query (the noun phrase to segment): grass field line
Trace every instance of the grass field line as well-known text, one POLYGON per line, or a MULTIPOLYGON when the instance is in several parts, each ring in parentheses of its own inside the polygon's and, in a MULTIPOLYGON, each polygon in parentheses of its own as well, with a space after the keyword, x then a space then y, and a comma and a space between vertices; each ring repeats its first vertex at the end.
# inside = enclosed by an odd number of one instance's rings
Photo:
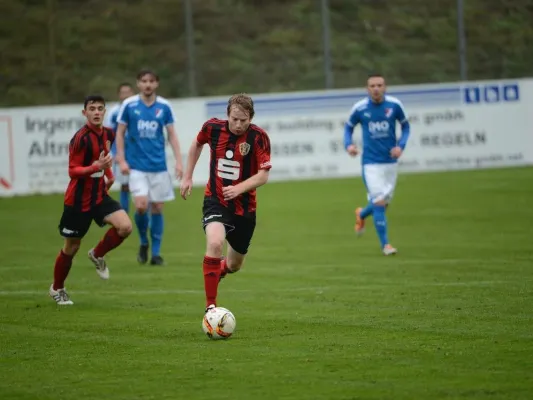
MULTIPOLYGON (((403 259, 398 256, 390 260, 390 263, 396 265, 425 265, 429 266, 434 265, 463 264, 504 265, 510 263, 510 259, 483 258, 448 258, 450 259, 420 258, 416 259, 408 258, 403 259)), ((343 267, 351 267, 364 266, 361 261, 356 260, 352 263, 342 263, 338 262, 330 263, 305 263, 306 268, 343 267)), ((193 263, 188 261, 184 263, 178 263, 164 267, 165 274, 182 272, 184 268, 188 268, 196 266, 201 270, 201 262, 193 263)), ((0 271, 21 270, 34 270, 36 265, 13 265, 5 264, 0 266, 0 271)), ((285 268, 299 268, 302 260, 281 260, 285 268)), ((118 256, 110 260, 108 264, 110 268, 113 268, 113 261, 119 261, 121 265, 123 262, 131 261, 131 257, 124 257, 118 256)), ((131 268, 137 268, 142 272, 150 272, 156 270, 156 268, 139 266, 133 260, 131 268)), ((514 264, 529 263, 529 258, 511 260, 514 264)), ((77 259, 75 264, 86 264, 87 267, 94 267, 83 259, 78 261, 77 259)), ((182 256, 185 254, 177 253, 169 253, 173 256, 182 256)), ((371 255, 367 256, 363 255, 366 264, 366 258, 374 258, 371 255)), ((268 261, 271 263, 277 261, 270 257, 268 261)), ((379 261, 386 262, 384 258, 380 256, 379 261)), ((84 265, 75 265, 75 267, 84 268, 84 265)), ((124 269, 123 264, 120 269, 124 269)), ((253 268, 252 264, 249 268, 253 268)))
MULTIPOLYGON (((80 290, 68 290, 70 294, 83 295, 143 295, 161 295, 184 294, 204 294, 204 290, 184 289, 160 290, 156 289, 152 290, 120 290, 110 291, 95 289, 94 291, 80 290)), ((47 292, 47 290, 0 290, 0 296, 40 295, 47 292)), ((274 292, 322 292, 330 288, 316 287, 302 287, 300 288, 275 289, 265 288, 265 291, 274 292)), ((254 289, 229 289, 224 292, 233 293, 257 292, 262 290, 254 289)))
MULTIPOLYGON (((509 281, 470 281, 468 282, 439 282, 399 283, 396 286, 389 283, 377 283, 362 285, 354 284, 354 289, 361 290, 372 290, 395 286, 401 288, 418 288, 430 286, 445 287, 466 287, 487 286, 516 284, 525 282, 509 281)), ((201 289, 158 289, 148 290, 144 289, 134 290, 107 290, 98 288, 92 291, 82 290, 70 290, 70 294, 83 295, 93 295, 97 293, 100 295, 122 295, 126 296, 135 295, 145 296, 150 295, 159 295, 202 294, 205 292, 201 289)), ((256 287, 251 289, 225 289, 225 293, 249 293, 266 292, 273 293, 312 292, 319 294, 333 290, 336 291, 340 289, 339 287, 305 287, 283 288, 260 288, 256 287)), ((0 296, 20 296, 27 295, 32 296, 45 294, 47 289, 39 290, 25 290, 16 289, 12 290, 0 290, 0 296)), ((36 282, 32 281, 33 285, 36 282)))

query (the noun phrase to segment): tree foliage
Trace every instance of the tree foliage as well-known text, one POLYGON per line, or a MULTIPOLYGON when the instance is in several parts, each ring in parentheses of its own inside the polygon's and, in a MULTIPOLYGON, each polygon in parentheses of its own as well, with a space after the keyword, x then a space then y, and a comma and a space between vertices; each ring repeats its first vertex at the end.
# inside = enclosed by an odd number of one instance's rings
MULTIPOLYGON (((116 85, 121 81, 133 81, 137 71, 144 66, 158 70, 162 80, 160 93, 169 97, 189 96, 184 0, 0 0, 0 14, 4 17, 0 29, 0 87, 3 94, 0 106, 12 106, 79 102, 88 92, 98 92, 114 98, 116 85)), ((318 89, 323 89, 325 85, 321 9, 319 0, 191 0, 193 9, 196 84, 199 95, 219 95, 242 91, 250 93, 318 89)), ((331 50, 335 88, 361 86, 368 71, 379 71, 385 74, 390 84, 427 83, 459 80, 459 66, 456 0, 330 0, 331 50)), ((533 57, 530 46, 533 41, 533 0, 464 0, 469 79, 513 78, 532 75, 533 57)))

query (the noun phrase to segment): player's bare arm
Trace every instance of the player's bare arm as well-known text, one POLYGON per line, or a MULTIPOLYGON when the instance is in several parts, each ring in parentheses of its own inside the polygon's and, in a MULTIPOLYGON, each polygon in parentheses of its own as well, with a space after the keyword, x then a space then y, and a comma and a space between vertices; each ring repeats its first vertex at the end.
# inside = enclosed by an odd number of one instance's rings
POLYGON ((123 174, 128 175, 129 173, 129 166, 125 159, 124 144, 126 128, 126 124, 119 123, 117 127, 115 142, 116 140, 116 159, 119 165, 120 169, 123 174))
POLYGON ((173 124, 166 125, 168 136, 168 140, 172 148, 175 158, 176 162, 175 167, 175 174, 178 179, 182 179, 183 175, 183 163, 180 146, 178 138, 173 124))
POLYGON ((224 200, 231 200, 237 197, 243 193, 253 190, 267 183, 269 178, 269 170, 261 169, 258 173, 252 176, 246 180, 234 186, 230 185, 223 188, 224 200))
POLYGON ((186 199, 191 193, 192 186, 193 184, 192 179, 194 170, 200 156, 203 148, 203 144, 198 143, 198 141, 194 140, 188 152, 187 164, 180 187, 180 193, 183 199, 187 200, 186 199))

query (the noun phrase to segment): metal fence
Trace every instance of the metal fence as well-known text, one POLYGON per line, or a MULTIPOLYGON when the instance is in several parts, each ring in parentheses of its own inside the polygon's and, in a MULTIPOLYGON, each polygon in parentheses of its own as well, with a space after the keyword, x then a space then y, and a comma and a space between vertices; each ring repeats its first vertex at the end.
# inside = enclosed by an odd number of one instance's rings
MULTIPOLYGON (((417 40, 416 35, 410 36, 410 32, 414 30, 426 31, 425 44, 413 50, 408 45, 406 51, 411 63, 416 63, 428 53, 433 54, 432 67, 426 68, 426 73, 422 73, 413 79, 408 73, 394 79, 399 83, 403 80, 425 82, 432 82, 441 80, 468 80, 469 76, 465 12, 469 18, 469 22, 472 28, 470 34, 476 53, 472 55, 474 67, 473 79, 492 79, 532 75, 531 57, 527 56, 523 63, 519 60, 526 38, 533 38, 530 26, 527 33, 515 35, 516 31, 521 30, 533 16, 533 1, 527 0, 502 1, 498 0, 474 1, 470 0, 470 8, 465 10, 465 0, 447 0, 431 3, 424 0, 400 0, 394 3, 381 0, 368 1, 364 0, 341 1, 329 0, 311 0, 320 11, 320 41, 313 29, 309 29, 308 34, 316 37, 316 45, 322 46, 322 62, 323 84, 314 86, 328 89, 350 85, 345 69, 340 58, 337 40, 340 36, 346 37, 352 29, 358 29, 362 26, 371 34, 382 35, 386 30, 385 25, 394 25, 390 15, 392 10, 401 8, 405 11, 394 14, 403 17, 410 15, 420 16, 425 27, 409 26, 421 23, 414 18, 403 24, 404 31, 393 32, 397 37, 388 37, 397 42, 403 41, 408 42, 417 40), (344 15, 333 15, 336 20, 332 28, 332 6, 339 8, 351 2, 353 7, 347 7, 344 15), (376 15, 359 13, 361 7, 366 7, 365 11, 374 10, 383 24, 372 32, 370 25, 376 23, 376 15), (511 19, 513 23, 504 24, 499 19, 511 19), (440 30, 432 30, 432 24, 441 25, 440 30), (501 63, 508 64, 507 68, 497 66, 501 63), (335 80, 336 70, 341 79, 335 80), (431 74, 430 69, 437 72, 431 74), (441 68, 448 68, 445 72, 441 68), (478 28, 485 26, 484 30, 478 28)), ((198 95, 194 33, 194 0, 185 0, 185 21, 187 39, 189 95, 198 95)), ((394 52, 402 52, 401 48, 393 50, 383 57, 391 60, 388 68, 392 69, 396 68, 394 52)), ((353 40, 361 40, 357 36, 353 40)))

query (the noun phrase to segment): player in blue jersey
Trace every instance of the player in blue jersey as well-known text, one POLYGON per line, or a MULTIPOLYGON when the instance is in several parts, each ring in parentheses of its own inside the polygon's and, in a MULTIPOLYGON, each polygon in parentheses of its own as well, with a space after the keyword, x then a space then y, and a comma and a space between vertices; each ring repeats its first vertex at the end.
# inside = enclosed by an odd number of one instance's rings
MULTIPOLYGON (((131 84, 125 82, 118 85, 118 91, 119 103, 113 106, 107 116, 107 119, 104 125, 109 128, 111 128, 116 134, 117 128, 117 119, 121 104, 125 99, 134 95, 135 93, 131 84)), ((130 200, 128 183, 129 177, 121 173, 118 164, 115 159, 113 166, 113 173, 117 181, 121 185, 120 196, 120 203, 123 209, 128 213, 129 211, 129 204, 130 200)), ((116 157, 116 142, 113 142, 111 150, 112 157, 116 157)), ((125 150, 126 158, 128 153, 126 148, 125 150)))
POLYGON ((140 93, 123 101, 117 120, 118 124, 117 133, 117 159, 122 173, 129 174, 129 186, 135 205, 135 221, 140 237, 140 246, 137 258, 140 264, 145 264, 148 260, 148 229, 150 223, 151 249, 151 265, 163 265, 163 260, 160 254, 161 243, 163 231, 163 217, 162 213, 164 202, 175 200, 172 178, 168 171, 166 159, 164 130, 166 129, 169 144, 172 148, 176 160, 175 169, 175 174, 178 179, 182 178, 183 168, 180 146, 174 126, 175 119, 170 103, 165 99, 155 94, 159 84, 159 76, 151 70, 142 70, 137 76, 137 86, 140 93), (147 211, 150 203, 151 215, 150 220, 147 211), (127 143, 127 155, 124 154, 125 142, 127 143), (129 133, 125 137, 126 127, 129 133))
POLYGON ((368 193, 368 204, 363 208, 357 208, 355 212, 356 216, 355 230, 358 235, 364 232, 365 219, 372 214, 376 231, 379 238, 383 254, 387 255, 396 254, 397 250, 389 242, 387 231, 386 209, 392 198, 395 189, 397 177, 398 160, 405 149, 410 132, 410 125, 405 111, 401 101, 394 97, 385 94, 386 90, 385 79, 380 74, 372 74, 367 81, 367 89, 369 96, 359 101, 353 106, 349 119, 345 124, 344 135, 344 145, 348 154, 355 157, 360 151, 352 141, 354 127, 359 123, 362 128, 362 140, 363 144, 362 161, 362 177, 368 193), (398 140, 396 133, 396 121, 400 122, 401 130, 401 135, 398 140))

